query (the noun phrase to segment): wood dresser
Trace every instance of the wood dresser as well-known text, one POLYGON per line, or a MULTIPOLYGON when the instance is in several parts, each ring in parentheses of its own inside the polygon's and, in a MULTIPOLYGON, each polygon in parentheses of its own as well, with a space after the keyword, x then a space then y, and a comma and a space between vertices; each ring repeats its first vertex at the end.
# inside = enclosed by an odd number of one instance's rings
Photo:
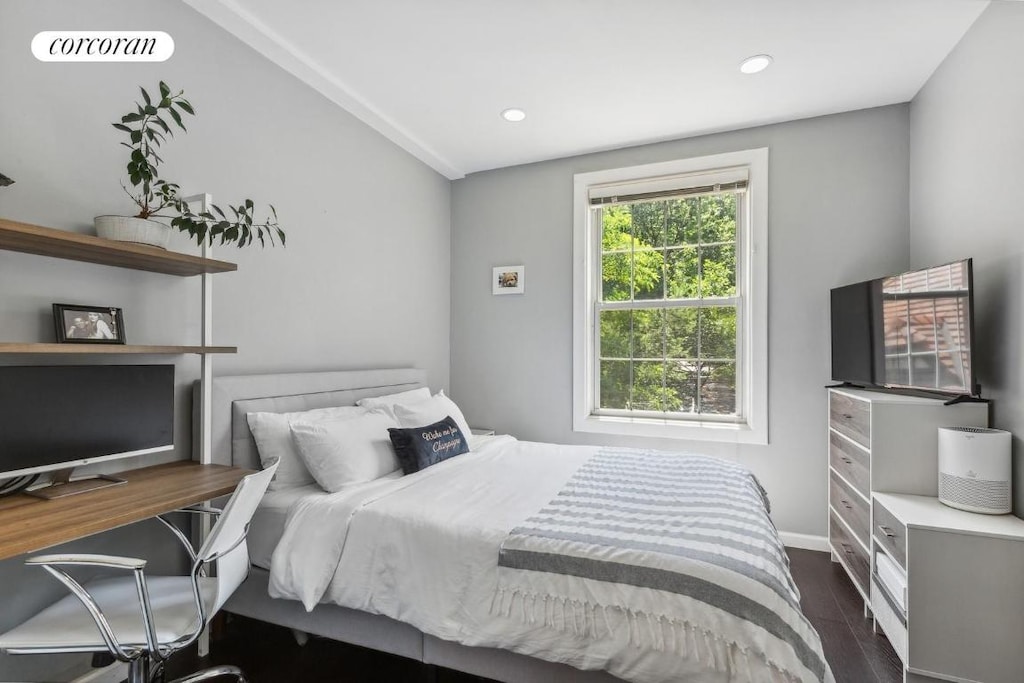
POLYGON ((1019 683, 1024 677, 1024 520, 1010 515, 989 516, 949 508, 938 501, 937 428, 945 426, 988 426, 988 404, 979 403, 946 404, 941 400, 842 388, 829 389, 829 542, 833 560, 840 563, 865 601, 865 616, 872 615, 875 630, 885 632, 903 665, 905 683, 937 683, 941 681, 983 681, 987 683, 1019 683))
POLYGON ((829 390, 828 468, 829 542, 833 560, 841 564, 864 600, 866 616, 869 612, 871 563, 871 520, 872 498, 875 492, 903 493, 930 496, 937 496, 937 428, 943 426, 969 426, 986 427, 988 423, 988 405, 984 403, 964 403, 946 406, 943 400, 853 389, 835 388, 829 390))

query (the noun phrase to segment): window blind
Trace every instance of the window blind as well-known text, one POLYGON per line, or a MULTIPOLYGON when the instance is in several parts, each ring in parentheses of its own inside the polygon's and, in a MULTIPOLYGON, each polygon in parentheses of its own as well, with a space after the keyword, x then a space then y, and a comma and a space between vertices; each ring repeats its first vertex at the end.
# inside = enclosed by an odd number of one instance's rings
POLYGON ((588 192, 588 198, 591 206, 618 204, 659 199, 678 198, 727 192, 744 192, 748 186, 749 174, 746 166, 720 170, 710 173, 688 174, 645 179, 640 181, 611 183, 591 187, 588 192))

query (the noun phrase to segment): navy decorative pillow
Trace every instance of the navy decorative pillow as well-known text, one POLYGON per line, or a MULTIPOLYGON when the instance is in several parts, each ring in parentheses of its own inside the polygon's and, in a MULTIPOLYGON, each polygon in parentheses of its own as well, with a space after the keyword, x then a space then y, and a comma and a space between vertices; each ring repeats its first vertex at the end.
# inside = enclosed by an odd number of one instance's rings
POLYGON ((468 444, 465 437, 452 417, 448 416, 443 420, 423 427, 409 428, 388 428, 389 435, 404 474, 410 474, 469 451, 468 444))

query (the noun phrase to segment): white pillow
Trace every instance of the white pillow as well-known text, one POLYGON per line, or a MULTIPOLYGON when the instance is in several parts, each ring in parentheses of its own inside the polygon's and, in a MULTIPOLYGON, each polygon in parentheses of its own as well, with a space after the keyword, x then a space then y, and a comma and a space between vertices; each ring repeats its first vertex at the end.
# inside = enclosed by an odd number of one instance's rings
POLYGON ((266 468, 274 458, 279 459, 280 465, 269 487, 270 490, 279 490, 311 484, 315 481, 300 457, 292 439, 290 428, 291 423, 295 421, 317 422, 325 420, 337 420, 350 419, 367 413, 367 409, 354 406, 343 406, 288 413, 256 412, 246 414, 248 423, 257 445, 262 467, 266 468))
POLYGON ((393 416, 395 406, 414 403, 431 398, 430 390, 426 387, 422 387, 417 389, 376 397, 365 398, 357 401, 357 405, 370 410, 381 410, 393 416))
POLYGON ((425 400, 405 405, 399 404, 394 407, 395 416, 402 428, 423 427, 437 422, 449 416, 454 419, 468 444, 471 437, 471 430, 462 412, 454 402, 441 391, 439 393, 425 400))
POLYGON ((317 483, 325 490, 332 493, 339 491, 347 484, 370 481, 399 470, 399 464, 390 440, 388 428, 398 427, 398 423, 385 412, 371 412, 345 421, 295 422, 291 425, 291 434, 302 458, 317 483))

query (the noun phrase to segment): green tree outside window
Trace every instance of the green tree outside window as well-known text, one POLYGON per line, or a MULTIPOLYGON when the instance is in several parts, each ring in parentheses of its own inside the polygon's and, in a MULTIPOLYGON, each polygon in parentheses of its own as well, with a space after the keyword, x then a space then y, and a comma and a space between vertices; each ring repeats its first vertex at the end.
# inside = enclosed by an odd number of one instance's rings
POLYGON ((598 208, 602 231, 601 302, 616 306, 599 310, 600 344, 600 409, 693 414, 736 414, 737 303, 717 301, 737 296, 736 193, 721 194, 613 205, 598 208))

